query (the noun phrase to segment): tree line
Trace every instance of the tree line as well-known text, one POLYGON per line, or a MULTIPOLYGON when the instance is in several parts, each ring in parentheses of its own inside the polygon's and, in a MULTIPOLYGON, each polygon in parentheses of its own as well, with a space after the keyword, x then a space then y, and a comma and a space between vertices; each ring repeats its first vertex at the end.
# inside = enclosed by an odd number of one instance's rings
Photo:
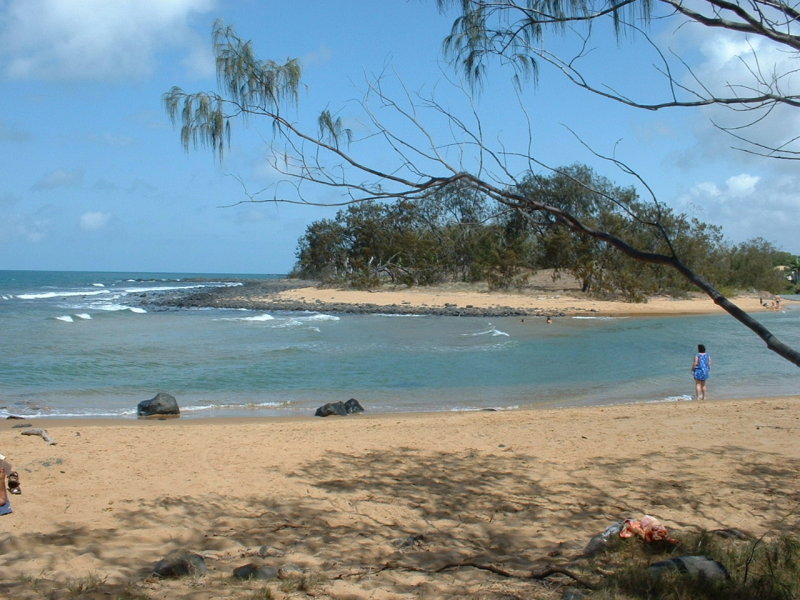
MULTIPOLYGON (((533 214, 511 209, 467 186, 456 183, 419 198, 402 198, 392 202, 369 202, 354 204, 338 212, 334 218, 314 221, 297 243, 297 262, 291 275, 365 288, 383 284, 428 285, 450 281, 487 282, 492 290, 524 285, 528 275, 543 268, 570 274, 580 282, 582 290, 590 295, 640 301, 657 292, 681 296, 693 285, 673 269, 632 259, 601 241, 570 229, 556 213, 533 214)), ((732 291, 748 289, 777 293, 786 291, 798 259, 759 238, 736 244, 727 243, 720 228, 674 212, 671 208, 640 201, 634 189, 619 187, 584 165, 575 164, 544 175, 530 173, 517 186, 515 192, 574 216, 593 227, 634 242, 637 247, 653 253, 675 253, 691 268, 723 289, 732 291)))

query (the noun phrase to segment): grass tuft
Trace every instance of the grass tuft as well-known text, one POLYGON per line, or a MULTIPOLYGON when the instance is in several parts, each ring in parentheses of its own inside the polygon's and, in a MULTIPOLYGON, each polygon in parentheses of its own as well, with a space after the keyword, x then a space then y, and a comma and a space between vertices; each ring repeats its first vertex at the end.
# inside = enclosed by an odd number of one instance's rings
POLYGON ((768 541, 763 539, 753 540, 727 539, 711 533, 681 535, 681 543, 670 548, 648 545, 635 540, 619 545, 595 559, 594 570, 605 575, 599 583, 597 591, 587 597, 605 600, 717 600, 723 598, 727 600, 792 600, 800 597, 800 536, 784 536, 768 541), (727 569, 731 579, 711 579, 701 575, 691 575, 670 570, 655 574, 648 570, 649 565, 662 560, 687 555, 702 555, 717 561, 727 569))

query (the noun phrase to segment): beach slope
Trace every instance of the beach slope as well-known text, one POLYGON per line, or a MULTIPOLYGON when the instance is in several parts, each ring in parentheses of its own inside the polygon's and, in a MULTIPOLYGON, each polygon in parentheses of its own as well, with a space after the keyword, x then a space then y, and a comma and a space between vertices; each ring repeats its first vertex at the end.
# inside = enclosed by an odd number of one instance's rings
POLYGON ((800 397, 614 406, 573 409, 335 417, 298 419, 118 421, 35 421, 33 426, 46 428, 56 445, 35 436, 24 436, 17 420, 0 422, 0 448, 21 474, 23 495, 12 497, 14 513, 0 518, 0 598, 50 598, 53 590, 85 589, 84 598, 116 597, 198 599, 304 598, 309 589, 315 598, 559 598, 556 589, 500 573, 526 574, 547 564, 565 562, 582 551, 591 537, 621 519, 656 515, 678 539, 689 530, 737 528, 757 536, 798 528, 800 397), (176 549, 202 554, 209 569, 205 576, 167 580, 150 576, 155 562, 176 549), (286 569, 289 579, 244 583, 231 577, 234 568, 252 562, 286 569), (471 563, 493 568, 451 567, 471 563))

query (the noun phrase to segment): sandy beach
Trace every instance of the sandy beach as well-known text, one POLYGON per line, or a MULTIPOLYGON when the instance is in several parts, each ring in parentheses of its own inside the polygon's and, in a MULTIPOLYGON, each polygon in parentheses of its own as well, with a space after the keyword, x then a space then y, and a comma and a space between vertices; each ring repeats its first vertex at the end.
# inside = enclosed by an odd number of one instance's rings
POLYGON ((679 538, 687 530, 737 528, 758 536, 798 527, 800 397, 633 405, 574 409, 335 417, 295 419, 116 421, 34 421, 32 426, 46 429, 57 444, 49 446, 41 437, 24 435, 18 420, 0 422, 0 449, 19 470, 24 494, 11 497, 15 512, 0 518, 0 598, 69 598, 48 591, 87 588, 82 598, 305 598, 307 589, 314 598, 560 598, 557 588, 470 567, 436 570, 451 563, 480 562, 520 575, 580 553, 590 538, 621 519, 655 515, 679 538), (162 579, 149 576, 155 562, 174 550, 188 550, 204 556, 209 572, 202 578, 162 579), (232 569, 253 562, 304 573, 302 589, 293 589, 287 580, 244 582, 231 578, 232 569))
MULTIPOLYGON (((651 296, 647 302, 636 303, 620 301, 599 300, 576 293, 559 290, 535 290, 531 292, 491 292, 473 289, 460 289, 451 287, 385 288, 372 291, 310 287, 302 287, 279 292, 275 297, 281 301, 301 301, 312 306, 346 304, 359 306, 370 305, 386 308, 399 306, 431 308, 457 307, 462 308, 474 308, 479 310, 509 308, 531 314, 621 316, 653 316, 711 314, 725 312, 706 295, 694 293, 685 298, 674 298, 666 296, 651 296)), ((764 301, 772 302, 772 295, 746 294, 731 299, 742 309, 749 312, 762 312, 770 309, 763 306, 764 301)))
MULTIPOLYGON (((561 598, 564 577, 532 582, 527 575, 550 565, 571 565, 593 536, 624 519, 656 515, 678 539, 689 532, 735 528, 758 538, 800 525, 800 444, 800 396, 783 398, 637 404, 573 409, 394 414, 298 419, 44 420, 0 421, 0 449, 20 472, 23 494, 11 496, 14 513, 0 517, 0 597, 27 600, 71 598, 188 599, 308 598, 398 600, 416 598, 561 598), (202 555, 208 569, 206 575, 165 580, 151 575, 156 562, 176 550, 202 555), (231 577, 234 569, 250 563, 282 569, 280 579, 245 582, 231 577), (46 429, 55 444, 25 433, 32 427, 46 429)), ((720 310, 708 298, 654 299, 642 304, 600 302, 553 289, 533 294, 490 294, 474 289, 410 289, 369 292, 299 287, 276 292, 281 302, 370 304, 380 306, 504 306, 564 314, 653 315, 714 313, 720 310)), ((758 294, 735 299, 746 310, 761 310, 758 294)))

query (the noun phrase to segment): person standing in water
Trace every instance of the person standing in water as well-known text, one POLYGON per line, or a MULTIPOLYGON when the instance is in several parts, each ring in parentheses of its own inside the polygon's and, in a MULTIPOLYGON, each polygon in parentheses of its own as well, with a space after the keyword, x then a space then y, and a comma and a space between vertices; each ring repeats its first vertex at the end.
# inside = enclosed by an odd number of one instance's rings
POLYGON ((698 344, 698 353, 695 355, 691 371, 695 381, 696 397, 697 400, 705 400, 707 395, 707 381, 709 377, 711 365, 711 358, 707 353, 704 344, 698 344))

